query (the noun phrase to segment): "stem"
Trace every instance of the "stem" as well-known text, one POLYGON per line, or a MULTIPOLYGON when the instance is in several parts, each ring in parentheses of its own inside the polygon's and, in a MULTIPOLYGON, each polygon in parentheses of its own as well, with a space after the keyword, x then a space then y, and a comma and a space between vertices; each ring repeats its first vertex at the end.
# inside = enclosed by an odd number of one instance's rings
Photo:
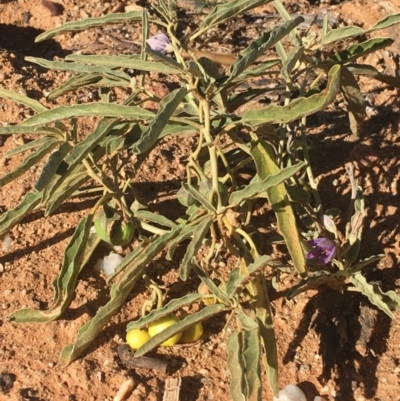
POLYGON ((302 146, 305 162, 306 160, 306 172, 308 179, 316 204, 316 211, 322 220, 323 213, 322 202, 317 189, 317 184, 314 178, 311 166, 308 149, 307 144, 307 140, 305 128, 306 126, 306 117, 303 117, 300 126, 301 130, 302 146))
POLYGON ((210 196, 211 201, 215 193, 217 196, 217 210, 221 208, 222 205, 221 198, 218 186, 219 182, 218 177, 218 165, 216 149, 211 133, 210 108, 209 104, 206 99, 201 99, 201 106, 203 118, 203 129, 204 137, 207 143, 208 147, 211 167, 212 181, 212 190, 210 196))

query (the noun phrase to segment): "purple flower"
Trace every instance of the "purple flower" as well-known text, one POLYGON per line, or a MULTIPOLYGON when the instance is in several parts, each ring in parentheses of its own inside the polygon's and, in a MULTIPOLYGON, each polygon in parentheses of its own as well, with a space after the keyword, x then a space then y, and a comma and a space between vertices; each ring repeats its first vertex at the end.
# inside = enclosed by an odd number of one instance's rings
POLYGON ((306 256, 307 259, 315 259, 319 265, 326 264, 332 261, 336 254, 336 243, 328 238, 323 237, 314 239, 308 241, 308 244, 312 246, 312 249, 306 256))
POLYGON ((168 36, 162 33, 163 34, 158 34, 150 38, 146 41, 152 50, 160 52, 164 54, 168 53, 170 42, 168 36))

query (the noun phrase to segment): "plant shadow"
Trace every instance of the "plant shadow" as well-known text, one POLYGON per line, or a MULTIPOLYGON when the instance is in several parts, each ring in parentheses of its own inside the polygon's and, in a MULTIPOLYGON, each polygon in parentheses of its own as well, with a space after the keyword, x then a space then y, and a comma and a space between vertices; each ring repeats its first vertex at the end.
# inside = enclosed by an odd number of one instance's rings
POLYGON ((329 288, 325 288, 311 298, 305 308, 303 317, 294 335, 294 339, 289 345, 283 360, 284 364, 294 360, 297 349, 311 330, 317 334, 320 340, 319 351, 323 365, 322 374, 317 378, 323 386, 330 380, 334 380, 337 390, 335 401, 356 401, 353 385, 363 388, 366 399, 373 399, 376 393, 378 384, 377 369, 380 358, 386 351, 386 340, 388 339, 391 319, 386 315, 369 304, 367 299, 361 293, 347 292, 342 294, 329 288))

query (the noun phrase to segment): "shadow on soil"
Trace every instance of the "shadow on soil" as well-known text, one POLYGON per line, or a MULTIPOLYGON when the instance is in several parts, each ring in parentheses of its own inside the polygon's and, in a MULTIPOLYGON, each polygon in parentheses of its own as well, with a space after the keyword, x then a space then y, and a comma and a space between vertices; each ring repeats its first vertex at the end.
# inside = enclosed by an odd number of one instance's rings
MULTIPOLYGON (((27 56, 42 57, 52 59, 56 54, 59 55, 62 53, 62 49, 56 41, 51 39, 39 43, 35 43, 35 38, 44 31, 31 27, 23 27, 5 24, 0 24, 0 48, 27 56)), ((14 60, 19 61, 16 57, 14 60)))
POLYGON ((382 312, 373 308, 361 294, 349 292, 342 294, 330 289, 324 289, 310 299, 304 311, 304 316, 296 331, 294 340, 290 343, 283 362, 287 363, 294 360, 296 350, 302 343, 309 330, 314 330, 320 338, 319 353, 323 362, 323 373, 318 379, 323 385, 333 378, 338 392, 334 400, 341 401, 356 401, 353 395, 355 389, 362 388, 366 399, 373 399, 379 382, 376 373, 380 357, 386 350, 386 341, 389 335, 391 319, 382 312))

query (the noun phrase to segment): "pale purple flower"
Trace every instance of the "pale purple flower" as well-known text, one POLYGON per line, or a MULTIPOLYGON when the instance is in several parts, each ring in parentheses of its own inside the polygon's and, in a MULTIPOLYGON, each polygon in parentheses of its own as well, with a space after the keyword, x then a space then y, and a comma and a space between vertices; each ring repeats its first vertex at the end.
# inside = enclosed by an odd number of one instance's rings
POLYGON ((167 53, 169 49, 168 48, 170 44, 170 41, 167 35, 166 35, 162 33, 151 37, 146 41, 152 50, 165 54, 167 53))
POLYGON ((312 246, 311 250, 306 256, 307 259, 312 259, 316 260, 319 265, 326 264, 332 261, 336 254, 336 243, 328 238, 323 237, 314 239, 308 241, 308 244, 312 246))

